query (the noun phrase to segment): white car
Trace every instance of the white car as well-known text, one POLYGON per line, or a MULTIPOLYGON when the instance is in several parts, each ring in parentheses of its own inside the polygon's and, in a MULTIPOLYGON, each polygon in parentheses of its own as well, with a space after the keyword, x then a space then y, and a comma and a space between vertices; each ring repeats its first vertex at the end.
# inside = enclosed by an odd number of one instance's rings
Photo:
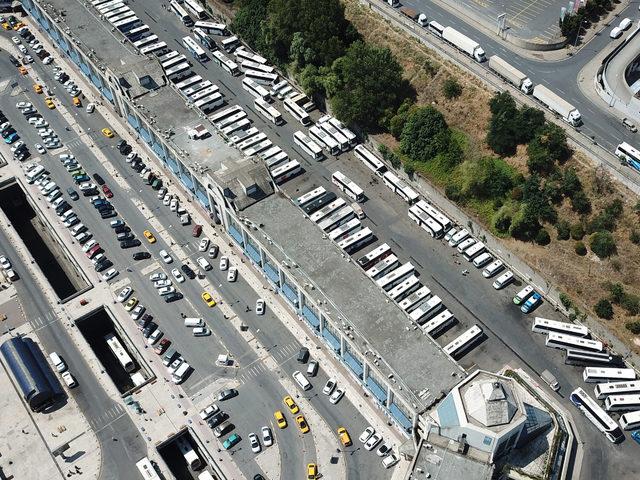
POLYGON ((18 276, 13 269, 9 269, 7 271, 6 269, 6 274, 10 281, 14 282, 14 281, 18 280, 19 277, 18 276))
POLYGON ((382 461, 382 465, 387 469, 395 465, 399 461, 398 457, 394 454, 393 453, 385 457, 382 461))
POLYGON ((158 328, 156 328, 147 339, 147 343, 150 345, 153 345, 159 341, 163 335, 163 332, 158 328))
POLYGON ((27 54, 27 50, 25 46, 21 44, 17 45, 17 47, 20 51, 21 53, 26 54, 27 54))
POLYGON ((85 253, 95 245, 98 243, 96 240, 92 240, 83 245, 82 249, 85 253))
POLYGON ((375 433, 375 429, 373 427, 369 426, 363 431, 359 437, 359 441, 363 443, 367 442, 375 433))
POLYGON ((103 280, 108 281, 112 279, 116 276, 117 276, 119 272, 115 268, 111 268, 104 273, 102 275, 103 280))
POLYGON ((48 56, 43 60, 43 64, 47 65, 53 62, 53 58, 52 56, 48 56))
POLYGON ((627 18, 625 18, 620 22, 619 27, 622 30, 627 30, 632 24, 632 23, 631 19, 627 18))
POLYGON ((263 315, 265 312, 265 301, 262 299, 258 299, 256 302, 255 311, 257 315, 263 315))
POLYGON ((161 272, 159 272, 152 274, 149 278, 149 280, 153 282, 160 280, 165 280, 167 279, 167 275, 165 273, 161 272))
POLYGON ((370 451, 374 449, 382 440, 382 436, 378 433, 374 433, 368 440, 365 444, 364 447, 367 451, 370 451))
POLYGON ((163 279, 165 280, 158 280, 154 282, 154 287, 157 288, 162 288, 167 287, 172 285, 172 281, 167 279, 163 279))
POLYGON ((228 269, 227 280, 230 282, 235 282, 237 278, 237 267, 232 267, 228 269))
POLYGON ((13 43, 17 45, 21 44, 21 41, 19 37, 18 36, 14 36, 11 38, 13 43))
POLYGON ((199 413, 201 419, 204 420, 216 414, 220 411, 219 407, 214 403, 201 411, 199 413))
POLYGON ((133 320, 136 321, 140 318, 146 310, 146 309, 147 308, 142 305, 138 304, 132 311, 130 315, 133 320))
POLYGON ((329 398, 331 404, 337 404, 344 395, 345 391, 344 389, 340 388, 336 388, 334 392, 331 394, 330 399, 329 398))
POLYGON ((163 205, 165 206, 169 206, 172 200, 172 195, 168 193, 167 193, 164 198, 163 201, 163 205))
POLYGON ((261 428, 262 438, 263 444, 266 446, 271 446, 273 443, 273 439, 270 428, 268 426, 264 426, 261 428))
POLYGON ((31 108, 33 105, 29 102, 22 101, 16 103, 16 108, 21 110, 31 108))
POLYGON ((70 372, 66 371, 61 374, 62 377, 64 381, 68 388, 72 388, 78 385, 77 384, 77 383, 73 376, 72 376, 70 372))
POLYGON ((224 271, 228 269, 229 267, 229 261, 228 257, 224 256, 223 255, 220 259, 220 264, 219 262, 220 270, 224 271))
POLYGON ((179 201, 175 198, 171 200, 170 205, 170 211, 175 212, 177 211, 179 201))
POLYGON ((39 154, 46 154, 46 150, 41 144, 37 143, 36 142, 35 147, 36 149, 39 154))
MULTIPOLYGON (((163 187, 159 189, 157 194, 157 198, 160 199, 164 198, 165 195, 167 191, 167 189, 163 187)), ((125 161, 129 162, 130 161, 129 159, 131 155, 135 156, 136 154, 133 152, 128 155, 127 156, 127 160, 125 161)))
POLYGON ((199 252, 203 252, 207 251, 208 247, 210 242, 208 238, 205 237, 200 240, 198 248, 199 252))
POLYGON ((0 255, 0 267, 1 267, 5 270, 7 270, 11 268, 11 264, 7 257, 3 255, 0 255))
POLYGON ((255 453, 259 453, 261 450, 261 446, 258 438, 256 434, 252 432, 248 436, 251 447, 252 452, 255 453))
POLYGON ((24 56, 23 61, 24 64, 29 64, 34 62, 34 60, 32 56, 27 54, 27 55, 24 56))
POLYGON ((611 31, 610 34, 610 38, 615 39, 616 39, 622 36, 623 32, 623 30, 622 29, 618 27, 614 27, 611 31))
POLYGON ((79 188, 82 191, 94 190, 98 187, 94 184, 90 182, 86 182, 81 184, 80 183, 79 188))
POLYGON ((336 386, 337 381, 333 378, 329 378, 324 387, 323 388, 323 394, 327 395, 331 395, 336 386))
POLYGON ((178 283, 182 283, 185 281, 185 277, 182 274, 178 269, 172 269, 171 271, 172 275, 178 283))
POLYGON ((392 453, 392 447, 386 443, 383 443, 376 451, 376 455, 380 457, 384 457, 390 453, 391 451, 392 453))
POLYGON ((202 257, 198 257, 196 261, 200 268, 201 268, 206 271, 211 270, 212 268, 211 264, 204 258, 202 257))
POLYGON ((95 104, 93 103, 89 103, 88 105, 87 103, 86 112, 89 113, 93 113, 93 112, 95 109, 95 104))
POLYGON ((172 286, 166 286, 168 287, 163 287, 158 289, 158 294, 161 296, 163 296, 171 294, 176 292, 175 288, 172 286))
POLYGON ((165 264, 169 264, 173 262, 173 258, 171 256, 165 249, 159 251, 159 255, 160 255, 165 264))
POLYGON ((81 244, 83 244, 91 238, 92 238, 92 233, 88 232, 81 232, 74 236, 75 239, 81 244))

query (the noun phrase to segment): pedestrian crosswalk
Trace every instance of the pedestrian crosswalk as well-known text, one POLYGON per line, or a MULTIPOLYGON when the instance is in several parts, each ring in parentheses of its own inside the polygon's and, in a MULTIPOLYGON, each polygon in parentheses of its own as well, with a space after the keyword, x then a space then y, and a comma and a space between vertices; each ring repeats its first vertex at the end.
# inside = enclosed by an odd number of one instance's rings
POLYGON ((66 144, 65 146, 70 149, 71 148, 75 148, 79 147, 83 143, 81 139, 77 138, 66 142, 66 144))
POLYGON ((34 330, 38 330, 57 320, 56 314, 52 311, 48 311, 41 315, 30 318, 29 322, 31 326, 34 330))
POLYGON ((270 351, 271 355, 280 363, 290 358, 295 354, 296 354, 300 346, 297 342, 291 342, 285 345, 276 347, 270 351))
POLYGON ((251 365, 244 369, 240 375, 238 375, 238 379, 240 382, 245 383, 262 375, 266 373, 268 369, 263 362, 258 362, 251 365))
POLYGON ((89 419, 89 423, 94 430, 99 430, 107 425, 111 422, 117 419, 122 416, 125 412, 124 408, 119 404, 115 404, 114 406, 105 411, 97 417, 93 417, 89 419))

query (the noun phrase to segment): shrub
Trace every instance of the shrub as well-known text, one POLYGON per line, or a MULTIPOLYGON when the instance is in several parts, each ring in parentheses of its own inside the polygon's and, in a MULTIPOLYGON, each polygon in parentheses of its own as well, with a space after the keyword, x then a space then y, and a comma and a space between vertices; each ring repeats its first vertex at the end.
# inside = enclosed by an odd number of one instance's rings
POLYGON ((629 239, 632 243, 636 245, 640 245, 640 232, 637 230, 634 229, 630 232, 629 239))
POLYGON ((587 254, 587 250, 585 245, 583 242, 579 241, 575 244, 574 250, 575 248, 575 253, 579 255, 580 256, 584 256, 587 254))
POLYGON ((571 226, 571 231, 570 229, 571 237, 574 240, 582 240, 585 234, 582 224, 578 223, 571 226))
POLYGON ((612 305, 610 301, 606 299, 600 299, 594 307, 594 311, 599 318, 607 319, 611 319, 613 316, 613 309, 612 305))
POLYGON ((620 304, 622 308, 626 310, 629 315, 636 315, 640 313, 640 299, 638 296, 630 294, 625 294, 621 300, 620 304))
POLYGON ((573 303, 570 297, 565 293, 560 293, 559 295, 559 299, 561 303, 564 307, 565 309, 569 309, 572 307, 573 303))
POLYGON ((632 333, 636 335, 640 334, 640 321, 636 320, 634 321, 629 321, 625 323, 625 328, 631 332, 632 333))
POLYGON ((399 157, 394 153, 390 152, 388 156, 388 158, 393 168, 397 170, 401 167, 401 161, 399 157))
POLYGON ((407 162, 404 166, 404 170, 406 174, 407 174, 409 178, 412 178, 415 172, 415 168, 412 164, 408 163, 407 162))
POLYGON ((572 209, 576 212, 580 214, 586 214, 590 213, 591 209, 591 203, 589 199, 585 193, 581 190, 574 193, 571 198, 572 209))
POLYGON ((460 189, 457 185, 453 184, 450 184, 445 187, 445 195, 451 200, 455 202, 459 201, 461 198, 461 193, 460 189))
POLYGON ((618 283, 614 283, 609 285, 608 287, 610 294, 609 300, 613 303, 618 304, 622 301, 625 296, 624 288, 622 284, 618 283))
POLYGON ((616 253, 616 245, 613 236, 610 232, 606 231, 601 231, 595 233, 591 235, 590 240, 590 248, 599 258, 604 259, 610 257, 616 253))
POLYGON ((550 236, 547 230, 543 228, 541 228, 537 233, 535 239, 536 243, 542 246, 545 246, 549 244, 551 240, 550 236))
POLYGON ((443 93, 447 99, 451 99, 456 98, 460 96, 462 92, 462 87, 455 78, 449 78, 444 81, 443 88, 443 93))
POLYGON ((568 240, 570 237, 570 229, 571 227, 569 223, 565 220, 560 220, 555 226, 555 227, 557 231, 557 236, 558 240, 568 240))

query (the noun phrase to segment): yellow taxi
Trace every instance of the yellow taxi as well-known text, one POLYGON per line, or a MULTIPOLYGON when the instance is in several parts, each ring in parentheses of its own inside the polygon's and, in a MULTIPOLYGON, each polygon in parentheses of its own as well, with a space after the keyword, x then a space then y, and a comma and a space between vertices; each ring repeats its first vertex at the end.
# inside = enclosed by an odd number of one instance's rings
POLYGON ((339 436, 341 442, 344 447, 347 447, 352 445, 352 441, 348 432, 345 427, 340 427, 336 430, 339 436))
POLYGON ((149 230, 145 230, 143 233, 144 237, 146 238, 148 242, 152 244, 156 242, 156 238, 155 237, 149 230))
POLYGON ((43 88, 42 85, 38 84, 34 84, 33 88, 35 92, 35 93, 40 94, 43 92, 43 88))
POLYGON ((291 396, 285 396, 283 400, 284 404, 287 406, 291 413, 295 415, 299 412, 299 408, 291 396))
POLYGON ((210 308, 215 306, 216 304, 215 300, 212 297, 209 293, 205 291, 205 292, 202 293, 201 296, 203 300, 207 305, 210 308))
POLYGON ((315 480, 318 474, 318 472, 317 465, 313 463, 309 463, 307 466, 307 480, 315 480))
POLYGON ((286 419, 283 414, 280 410, 278 410, 274 412, 274 417, 277 423, 277 426, 281 429, 283 429, 287 427, 287 423, 286 419))
POLYGON ((45 103, 48 109, 54 109, 56 108, 55 104, 51 98, 47 97, 45 100, 45 103))
POLYGON ((21 22, 19 22, 15 25, 14 25, 13 29, 16 30, 17 30, 22 27, 26 25, 25 24, 21 22))
POLYGON ((296 415, 295 419, 298 426, 300 430, 303 434, 309 432, 310 430, 309 426, 305 419, 304 415, 301 414, 297 416, 296 415))
POLYGON ((114 136, 113 132, 108 128, 103 128, 101 131, 104 136, 108 138, 113 138, 114 136))
POLYGON ((3 21, 2 26, 5 30, 11 30, 11 27, 9 23, 8 22, 4 22, 3 21))
POLYGON ((76 96, 77 97, 73 97, 73 102, 74 106, 79 107, 82 105, 80 98, 76 96))
POLYGON ((18 69, 19 73, 23 75, 27 75, 28 71, 27 70, 24 66, 19 66, 18 69))
POLYGON ((124 306, 125 310, 129 312, 133 310, 136 307, 138 303, 138 301, 136 297, 131 297, 125 304, 124 306))

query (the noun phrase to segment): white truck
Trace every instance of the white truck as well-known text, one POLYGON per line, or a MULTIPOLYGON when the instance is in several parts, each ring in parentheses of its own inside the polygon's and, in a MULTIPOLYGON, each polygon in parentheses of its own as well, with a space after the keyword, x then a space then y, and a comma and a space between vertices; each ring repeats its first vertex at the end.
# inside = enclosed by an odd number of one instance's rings
POLYGON ((488 63, 490 68, 501 77, 514 85, 526 94, 531 94, 533 90, 533 83, 524 73, 512 66, 500 57, 496 55, 492 55, 489 59, 488 63))
POLYGON ((470 56, 480 63, 486 61, 485 53, 478 43, 461 33, 451 27, 445 27, 442 33, 442 38, 457 48, 470 56))
POLYGON ((580 113, 576 108, 543 85, 538 84, 533 88, 533 97, 536 99, 550 110, 561 116, 564 121, 574 126, 579 126, 582 122, 580 113))
POLYGON ((551 387, 553 391, 557 391, 561 388, 557 380, 553 374, 547 370, 544 370, 540 375, 541 378, 551 387))

